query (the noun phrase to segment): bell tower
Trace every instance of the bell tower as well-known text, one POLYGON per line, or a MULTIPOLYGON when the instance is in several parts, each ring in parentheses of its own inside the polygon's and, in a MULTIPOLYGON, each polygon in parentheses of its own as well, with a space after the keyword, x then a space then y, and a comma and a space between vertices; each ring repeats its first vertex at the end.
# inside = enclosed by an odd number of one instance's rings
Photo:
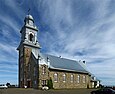
POLYGON ((40 46, 37 39, 37 35, 38 29, 34 23, 34 21, 33 17, 29 14, 27 15, 26 16, 24 20, 24 24, 20 32, 21 34, 21 40, 19 45, 17 49, 19 52, 19 87, 22 87, 27 86, 28 83, 31 84, 31 81, 29 83, 29 79, 30 80, 32 80, 28 78, 28 68, 30 65, 29 66, 29 61, 31 57, 31 54, 33 54, 36 59, 38 59, 39 51, 40 53, 39 49, 40 51, 40 46))

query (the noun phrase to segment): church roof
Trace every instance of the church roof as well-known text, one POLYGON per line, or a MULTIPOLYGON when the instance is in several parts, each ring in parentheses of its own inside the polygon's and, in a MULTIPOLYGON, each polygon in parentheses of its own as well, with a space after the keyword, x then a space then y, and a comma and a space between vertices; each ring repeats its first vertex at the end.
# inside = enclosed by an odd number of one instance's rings
POLYGON ((46 60, 44 61, 48 61, 47 59, 49 59, 49 66, 50 69, 62 70, 67 71, 77 72, 84 73, 89 73, 86 67, 86 66, 87 65, 82 62, 77 61, 64 58, 58 57, 51 55, 46 54, 42 54, 42 57, 46 60))

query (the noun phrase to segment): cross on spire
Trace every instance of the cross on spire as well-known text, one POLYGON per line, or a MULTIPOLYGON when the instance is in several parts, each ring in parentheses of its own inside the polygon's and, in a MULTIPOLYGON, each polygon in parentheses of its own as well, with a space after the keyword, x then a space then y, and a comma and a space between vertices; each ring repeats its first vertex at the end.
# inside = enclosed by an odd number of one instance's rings
POLYGON ((30 13, 30 7, 28 10, 28 16, 30 13))

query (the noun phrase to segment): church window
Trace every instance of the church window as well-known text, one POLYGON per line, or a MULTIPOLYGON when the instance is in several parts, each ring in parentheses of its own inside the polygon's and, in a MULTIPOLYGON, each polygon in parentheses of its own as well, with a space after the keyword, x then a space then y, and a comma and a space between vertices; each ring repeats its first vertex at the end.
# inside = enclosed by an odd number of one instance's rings
POLYGON ((30 32, 29 39, 30 41, 34 41, 34 35, 31 33, 30 32))
POLYGON ((67 75, 63 74, 63 82, 67 81, 66 80, 66 76, 67 75))
POLYGON ((86 76, 83 76, 83 83, 87 82, 86 81, 86 76))
POLYGON ((47 85, 47 81, 46 80, 42 80, 42 86, 46 86, 47 85))
POLYGON ((54 75, 54 82, 57 82, 58 80, 58 74, 56 72, 54 75))
POLYGON ((75 75, 71 74, 70 81, 73 82, 74 80, 74 76, 75 75))
POLYGON ((42 74, 45 74, 46 72, 46 67, 44 65, 42 68, 42 74))
POLYGON ((77 83, 80 83, 80 75, 78 75, 77 78, 77 83))

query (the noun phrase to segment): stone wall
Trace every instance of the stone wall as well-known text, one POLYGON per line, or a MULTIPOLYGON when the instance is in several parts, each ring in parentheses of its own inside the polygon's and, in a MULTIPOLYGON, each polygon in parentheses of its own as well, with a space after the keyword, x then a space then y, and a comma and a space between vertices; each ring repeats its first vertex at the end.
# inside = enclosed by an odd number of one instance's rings
MULTIPOLYGON (((26 71, 25 74, 26 72, 25 78, 26 76, 26 85, 28 85, 28 81, 30 85, 29 86, 33 88, 39 87, 37 88, 42 88, 42 86, 47 85, 47 81, 51 78, 53 83, 53 88, 56 89, 65 89, 69 88, 67 89, 74 88, 89 88, 87 87, 91 88, 90 77, 88 74, 76 72, 70 72, 66 71, 54 70, 49 69, 47 65, 43 64, 44 65, 39 65, 39 69, 37 69, 35 62, 35 61, 30 55, 28 58, 28 55, 26 59, 26 63, 25 65, 27 66, 26 70, 24 69, 26 71), (54 74, 57 74, 57 81, 55 81, 54 74), (36 71, 40 72, 36 74, 35 73, 35 72, 34 68, 36 68, 36 71), (65 82, 64 80, 64 76, 63 78, 64 73, 66 77, 65 78, 65 82), (73 76, 73 80, 70 79, 72 79, 71 76, 72 74, 73 76), (37 80, 38 78, 38 83, 36 82, 37 80), (79 77, 79 82, 78 79, 78 75, 79 77), (36 75, 38 74, 39 76, 36 75)), ((28 53, 32 52, 30 51, 28 52, 26 53, 28 53)))
POLYGON ((63 72, 55 71, 50 71, 50 73, 49 73, 51 78, 52 78, 53 85, 54 89, 58 89, 69 88, 87 88, 87 87, 89 83, 89 76, 86 74, 85 74, 81 73, 83 74, 79 73, 65 72, 61 71, 63 72), (54 82, 54 74, 57 73, 58 77, 57 83, 55 80, 54 82), (66 76, 66 80, 64 83, 63 78, 63 74, 67 75, 66 76), (73 81, 71 81, 71 75, 73 75, 73 81), (84 80, 83 76, 85 76, 85 82, 83 82, 83 78, 84 80), (79 74, 80 79, 78 83, 78 76, 79 74))
POLYGON ((44 64, 43 65, 39 65, 39 87, 40 89, 43 85, 47 85, 47 82, 49 78, 49 73, 48 66, 44 64), (43 81, 44 81, 44 82, 43 83, 43 81))
POLYGON ((23 86, 27 85, 28 73, 28 64, 30 59, 31 53, 31 48, 27 47, 24 47, 22 51, 18 51, 20 52, 19 57, 19 87, 25 87, 23 86))
POLYGON ((66 89, 69 88, 67 89, 74 88, 86 88, 90 87, 90 83, 88 82, 90 82, 90 78, 88 74, 75 72, 60 71, 56 70, 57 71, 53 70, 49 70, 47 66, 45 65, 40 65, 39 68, 39 87, 41 88, 43 84, 42 81, 45 80, 46 80, 46 86, 47 84, 48 79, 50 79, 51 77, 53 84, 53 88, 56 89, 66 89), (56 78, 54 78, 54 74, 57 74, 57 81, 53 80, 56 78), (43 67, 45 67, 45 73, 43 73, 43 67), (65 81, 62 80, 64 80, 63 76, 65 73, 66 78, 65 76, 65 81), (73 80, 71 79, 71 75, 73 75, 73 80), (78 75, 79 77, 79 82, 78 79, 78 75))

